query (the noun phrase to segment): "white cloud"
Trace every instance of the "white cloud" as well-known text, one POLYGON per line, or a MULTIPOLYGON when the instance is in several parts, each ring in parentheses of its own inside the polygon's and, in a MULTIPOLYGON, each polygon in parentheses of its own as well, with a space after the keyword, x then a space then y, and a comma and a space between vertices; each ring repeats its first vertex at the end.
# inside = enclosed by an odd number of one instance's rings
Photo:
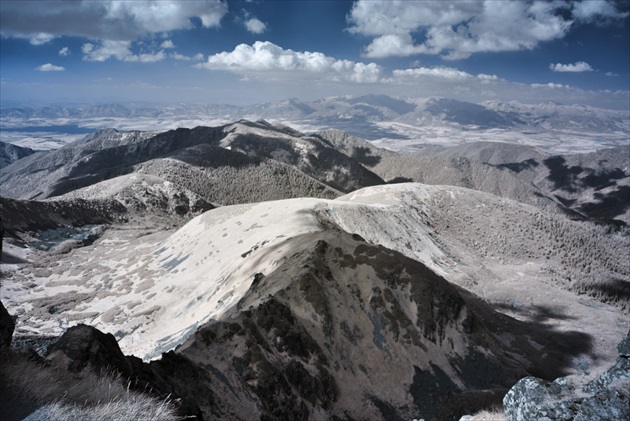
POLYGON ((619 74, 612 72, 607 72, 606 71, 605 76, 610 77, 618 77, 619 75, 619 74))
POLYGON ((256 34, 260 34, 264 32, 267 28, 267 26, 265 23, 254 17, 253 17, 244 21, 244 25, 247 30, 252 33, 256 34))
POLYGON ((150 63, 160 61, 166 58, 166 54, 162 51, 151 53, 146 53, 134 54, 131 50, 131 41, 119 41, 105 40, 101 42, 100 46, 96 47, 92 43, 87 43, 82 46, 82 52, 85 54, 83 59, 86 61, 97 62, 103 62, 111 58, 115 58, 121 61, 130 62, 135 62, 150 63))
POLYGON ((30 44, 38 46, 41 45, 48 43, 54 39, 55 37, 54 35, 46 33, 39 33, 32 35, 30 38, 30 44))
POLYGON ((562 84, 553 83, 549 82, 551 83, 543 84, 534 83, 530 85, 530 86, 534 88, 542 88, 561 89, 572 89, 571 86, 562 84))
POLYGON ((474 76, 466 72, 454 68, 446 67, 433 67, 435 68, 419 67, 421 68, 416 68, 400 70, 394 70, 393 73, 394 78, 400 81, 405 80, 423 78, 436 78, 445 79, 453 81, 457 81, 466 80, 474 77, 474 76))
POLYGON ((65 68, 61 66, 57 66, 50 63, 47 63, 36 67, 36 70, 43 72, 48 72, 53 71, 57 72, 58 71, 63 71, 66 69, 65 68))
POLYGON ((597 0, 586 0, 575 3, 573 9, 573 15, 578 19, 588 22, 622 19, 628 16, 628 12, 622 12, 616 9, 615 5, 611 1, 597 0))
POLYGON ((252 46, 245 44, 240 44, 231 52, 224 52, 209 56, 206 62, 195 66, 211 70, 227 70, 235 73, 252 76, 263 73, 267 75, 274 73, 282 73, 283 75, 294 74, 306 77, 315 75, 319 78, 324 77, 337 81, 341 80, 362 83, 374 83, 380 80, 383 68, 373 63, 359 63, 349 60, 339 60, 325 55, 319 52, 298 52, 288 49, 284 49, 270 42, 257 41, 252 46))
POLYGON ((82 45, 81 49, 84 54, 88 54, 94 50, 94 45, 90 43, 86 43, 82 45))
POLYGON ((378 58, 422 54, 440 55, 446 59, 464 59, 477 52, 491 52, 514 51, 535 48, 539 43, 564 37, 576 20, 586 21, 603 17, 616 18, 622 16, 609 1, 599 0, 592 3, 603 3, 598 6, 586 1, 569 3, 564 1, 536 2, 487 0, 481 1, 414 1, 358 0, 354 4, 347 18, 350 32, 375 37, 364 51, 365 56, 378 58), (414 43, 411 35, 418 34, 418 44, 414 43))
POLYGON ((482 74, 478 74, 476 77, 482 82, 480 83, 487 84, 493 82, 499 81, 501 80, 498 76, 494 75, 482 74))
POLYGON ((160 48, 165 49, 171 49, 175 48, 175 46, 171 40, 167 39, 161 43, 160 48))
POLYGON ((25 38, 42 43, 59 36, 80 36, 96 39, 120 40, 129 41, 148 34, 162 33, 174 30, 193 28, 192 17, 198 18, 203 26, 208 28, 219 26, 221 20, 228 10, 227 3, 217 0, 176 1, 170 0, 136 0, 132 1, 116 0, 52 0, 37 2, 37 7, 31 7, 20 1, 4 1, 0 2, 0 25, 2 35, 25 38))
POLYGON ((192 58, 188 56, 180 54, 175 52, 170 55, 170 57, 176 60, 184 61, 188 61, 192 60, 192 58))
POLYGON ((170 57, 176 60, 185 61, 202 61, 205 59, 204 58, 203 54, 199 53, 194 56, 188 56, 175 52, 170 55, 170 57))
POLYGON ((423 46, 414 45, 413 39, 410 34, 388 34, 375 38, 365 49, 364 56, 372 58, 382 58, 392 56, 407 56, 425 52, 426 48, 423 46))
POLYGON ((405 82, 422 80, 426 81, 435 80, 454 82, 468 81, 474 83, 488 84, 494 82, 503 81, 496 75, 481 74, 475 75, 450 67, 417 67, 406 69, 397 69, 392 72, 393 78, 388 80, 391 82, 405 82))
POLYGON ((583 61, 580 61, 573 64, 564 64, 558 63, 554 64, 550 64, 550 69, 555 72, 590 72, 594 69, 587 63, 583 61))
POLYGON ((61 56, 65 56, 64 57, 69 55, 70 53, 70 51, 68 47, 64 47, 57 53, 61 56))

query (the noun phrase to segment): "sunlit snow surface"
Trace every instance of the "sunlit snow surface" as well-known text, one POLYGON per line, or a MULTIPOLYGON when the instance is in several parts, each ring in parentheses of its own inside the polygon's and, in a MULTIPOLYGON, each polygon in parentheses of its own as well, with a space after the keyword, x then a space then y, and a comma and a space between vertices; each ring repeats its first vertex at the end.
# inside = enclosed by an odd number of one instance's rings
MULTIPOLYGON (((35 250, 27 251, 4 243, 14 262, 4 261, 0 268, 3 276, 0 298, 11 314, 17 316, 16 335, 52 336, 61 334, 71 325, 85 323, 116 336, 124 353, 151 360, 181 344, 209 319, 220 319, 245 296, 257 273, 269 275, 296 254, 315 244, 309 234, 331 229, 337 229, 361 236, 365 241, 392 249, 423 263, 446 279, 498 303, 516 303, 518 309, 539 306, 562 309, 569 302, 572 317, 557 323, 566 323, 569 330, 578 328, 593 331, 627 329, 627 322, 619 326, 616 312, 601 303, 582 297, 576 302, 575 294, 552 282, 560 251, 546 228, 564 226, 567 233, 558 240, 567 241, 569 234, 595 239, 589 246, 604 254, 615 247, 622 250, 627 241, 621 238, 600 235, 597 228, 543 214, 536 208, 465 188, 409 183, 368 187, 333 200, 302 198, 223 207, 211 210, 193 219, 177 231, 152 230, 127 224, 113 226, 93 245, 75 249, 69 254, 59 256, 35 250), (538 226, 536 220, 548 218, 548 223, 538 226), (33 265, 19 264, 31 260, 33 265)), ((627 274, 627 267, 620 264, 611 269, 627 274)), ((591 256, 588 264, 597 264, 591 256)))
POLYGON ((19 317, 17 334, 61 334, 68 326, 82 322, 90 324, 117 337, 124 352, 148 359, 156 358, 180 344, 201 325, 210 319, 217 318, 237 303, 250 286, 256 273, 269 274, 287 258, 308 245, 301 242, 301 235, 319 231, 332 225, 362 236, 368 241, 396 249, 407 248, 406 252, 441 273, 454 264, 431 239, 430 231, 423 223, 421 209, 408 207, 411 202, 420 208, 423 197, 428 198, 425 186, 398 185, 371 188, 333 201, 318 199, 294 199, 223 207, 201 214, 174 233, 155 233, 138 238, 124 238, 124 230, 117 236, 111 233, 93 246, 75 250, 69 261, 73 267, 54 267, 30 274, 28 285, 10 277, 3 282, 2 300, 10 309, 21 308, 23 312, 19 317), (403 244, 399 244, 400 239, 414 239, 403 244))

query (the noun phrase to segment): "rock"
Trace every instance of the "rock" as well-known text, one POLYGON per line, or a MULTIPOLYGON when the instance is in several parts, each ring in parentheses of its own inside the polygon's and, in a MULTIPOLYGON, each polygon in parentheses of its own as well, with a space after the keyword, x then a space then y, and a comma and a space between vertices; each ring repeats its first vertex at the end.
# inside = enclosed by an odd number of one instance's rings
POLYGON ((584 385, 572 384, 567 377, 557 379, 552 383, 533 377, 527 377, 522 379, 513 386, 503 399, 504 410, 511 421, 540 420, 593 420, 630 419, 630 361, 628 349, 630 345, 630 331, 618 347, 619 357, 614 365, 600 376, 597 380, 584 385))
POLYGON ((118 345, 113 335, 105 334, 90 326, 80 324, 67 330, 58 341, 49 348, 47 358, 57 364, 66 366, 68 370, 78 372, 88 367, 98 374, 103 374, 108 371, 116 371, 127 377, 131 374, 131 367, 118 345))
MULTIPOLYGON (((91 326, 80 324, 67 330, 58 341, 49 347, 47 359, 53 363, 74 372, 89 370, 99 375, 118 373, 127 381, 130 387, 146 394, 147 391, 161 399, 168 399, 177 403, 178 411, 181 415, 190 419, 202 419, 200 410, 196 403, 187 398, 185 388, 174 385, 161 375, 164 370, 160 369, 167 364, 160 361, 160 368, 148 364, 133 356, 124 356, 114 336, 110 334, 106 334, 91 326)), ((179 362, 178 366, 182 371, 185 367, 185 363, 179 362)))
POLYGON ((13 321, 11 317, 6 309, 0 301, 0 349, 6 348, 10 347, 15 326, 13 321))

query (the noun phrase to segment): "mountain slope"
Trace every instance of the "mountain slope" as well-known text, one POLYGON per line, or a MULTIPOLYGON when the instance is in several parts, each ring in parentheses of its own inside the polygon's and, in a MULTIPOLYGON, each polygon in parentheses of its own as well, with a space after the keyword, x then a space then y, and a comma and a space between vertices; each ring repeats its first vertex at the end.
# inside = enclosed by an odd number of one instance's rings
POLYGON ((34 154, 36 151, 32 149, 28 148, 21 147, 8 143, 0 142, 0 169, 5 167, 27 156, 34 154))
POLYGON ((464 187, 486 192, 536 206, 549 211, 565 213, 574 218, 586 218, 610 220, 615 224, 630 223, 630 149, 626 147, 613 148, 587 154, 561 155, 552 156, 540 152, 533 147, 503 143, 477 142, 450 147, 430 146, 419 148, 419 152, 402 154, 377 148, 367 142, 335 130, 327 130, 316 134, 347 155, 354 157, 388 182, 412 181, 435 185, 450 185, 464 187))
POLYGON ((369 185, 380 184, 382 180, 350 157, 346 156, 319 139, 306 136, 287 128, 277 128, 264 123, 239 122, 235 124, 213 128, 179 129, 158 134, 137 132, 121 133, 114 131, 102 131, 60 149, 42 154, 9 166, 0 172, 0 180, 3 184, 3 195, 28 199, 42 199, 62 195, 108 179, 138 172, 157 176, 202 196, 205 200, 217 203, 234 203, 305 196, 335 197, 338 189, 345 192, 369 185), (247 182, 257 177, 271 181, 248 195, 243 192, 257 184, 247 182), (212 195, 213 186, 218 186, 224 194, 212 195), (242 197, 230 197, 229 193, 240 192, 242 197))
MULTIPOLYGON (((447 279, 465 285, 465 275, 475 275, 480 288, 500 284, 489 269, 482 277, 469 266, 470 258, 490 264, 490 257, 465 255, 475 250, 453 240, 462 227, 447 228, 460 218, 466 224, 479 203, 493 210, 502 204, 517 211, 520 207, 471 190, 409 184, 366 188, 339 200, 297 199, 222 207, 203 213, 175 232, 141 230, 134 233, 124 226, 110 228, 91 246, 73 250, 71 255, 53 256, 33 250, 28 256, 34 267, 17 267, 3 283, 2 301, 19 320, 16 336, 62 333, 66 327, 84 321, 116 336, 124 352, 154 360, 150 365, 180 385, 210 419, 318 419, 336 416, 342 419, 372 419, 453 418, 500 401, 505 391, 520 377, 531 374, 549 379, 572 371, 571 362, 579 356, 595 365, 595 357, 589 354, 594 326, 585 318, 585 313, 608 322, 598 332, 619 330, 618 314, 592 300, 576 305, 566 322, 553 328, 522 312, 520 322, 500 313, 447 279), (470 214, 450 216, 441 203, 449 197, 470 214)), ((565 300, 568 293, 552 282, 544 292, 553 291, 553 300, 565 300)), ((524 241, 521 246, 530 251, 535 245, 524 241)), ((540 284, 528 282, 523 288, 534 289, 540 284)), ((539 305, 550 304, 549 297, 541 298, 539 305)), ((514 259, 503 264, 514 268, 514 259)), ((503 295, 517 301, 522 297, 503 295)), ((509 252, 500 256, 513 259, 509 252)))
POLYGON ((220 319, 203 326, 176 351, 199 368, 199 382, 212 392, 212 404, 200 404, 204 413, 224 419, 321 419, 326 418, 357 419, 449 419, 492 403, 514 379, 531 370, 551 375, 557 369, 566 366, 567 345, 583 348, 586 337, 578 333, 558 334, 559 347, 543 337, 538 326, 526 325, 491 311, 437 276, 423 265, 390 250, 364 242, 358 237, 332 230, 323 233, 307 234, 300 240, 307 246, 270 274, 258 276, 238 304, 220 319), (521 334, 525 332, 542 352, 523 346, 521 334), (517 339, 510 343, 501 339, 501 333, 508 331, 517 339))
MULTIPOLYGON (((178 345, 207 320, 221 317, 241 300, 258 274, 269 274, 285 263, 290 264, 295 254, 314 246, 302 236, 332 229, 360 235, 372 244, 379 244, 420 262, 436 273, 502 306, 512 301, 512 314, 527 317, 534 303, 552 305, 546 293, 553 285, 555 299, 570 303, 575 292, 585 293, 628 312, 627 279, 630 274, 628 263, 617 258, 628 246, 627 236, 607 234, 605 230, 592 224, 567 220, 487 194, 459 188, 403 184, 367 188, 338 200, 297 199, 222 207, 200 215, 175 232, 144 229, 137 232, 113 228, 106 231, 93 248, 78 249, 62 261, 41 255, 43 272, 17 271, 8 284, 14 291, 2 301, 19 310, 24 299, 30 303, 28 330, 59 331, 60 320, 67 319, 88 322, 99 329, 115 332, 124 350, 146 358, 154 358, 178 345), (51 315, 50 308, 64 309, 51 315)), ((574 306, 572 312, 580 319, 593 312, 593 304, 574 306)))

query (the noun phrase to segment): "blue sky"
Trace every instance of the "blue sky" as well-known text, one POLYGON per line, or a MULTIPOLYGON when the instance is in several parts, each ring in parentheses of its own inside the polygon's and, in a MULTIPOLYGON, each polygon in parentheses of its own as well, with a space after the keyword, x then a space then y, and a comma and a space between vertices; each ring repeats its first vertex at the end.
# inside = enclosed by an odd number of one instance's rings
POLYGON ((0 7, 0 93, 2 102, 65 102, 128 101, 254 104, 288 97, 310 100, 326 96, 375 93, 411 97, 441 96, 477 102, 491 99, 514 100, 528 103, 550 101, 628 109, 630 82, 630 4, 627 0, 535 1, 332 1, 223 1, 211 0, 179 1, 88 1, 72 0, 16 1, 1 0, 0 7))

